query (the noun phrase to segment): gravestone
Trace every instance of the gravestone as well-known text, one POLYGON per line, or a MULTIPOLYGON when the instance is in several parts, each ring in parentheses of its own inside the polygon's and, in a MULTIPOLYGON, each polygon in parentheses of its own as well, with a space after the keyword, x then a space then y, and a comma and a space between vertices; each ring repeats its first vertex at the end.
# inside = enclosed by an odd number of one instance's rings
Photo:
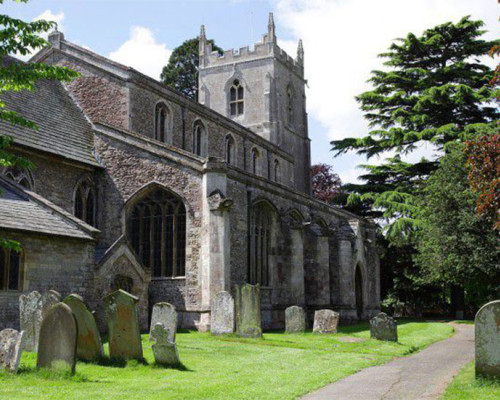
POLYGON ((101 339, 94 316, 88 309, 85 304, 82 297, 76 294, 70 294, 64 301, 72 310, 76 319, 78 328, 77 351, 77 357, 82 360, 89 361, 94 361, 99 359, 104 355, 101 339))
POLYGON ((41 317, 41 296, 39 292, 33 291, 26 295, 22 295, 19 297, 20 315, 20 327, 21 331, 24 331, 24 350, 32 352, 37 351, 39 332, 41 317))
POLYGON ((285 324, 287 333, 300 333, 305 332, 306 326, 306 316, 305 312, 303 308, 298 306, 291 306, 285 309, 285 324))
POLYGON ((180 361, 177 348, 175 341, 171 341, 171 333, 167 328, 166 330, 162 323, 156 323, 151 330, 150 335, 151 339, 155 342, 152 346, 153 353, 155 358, 155 362, 162 365, 176 365, 180 364, 180 361))
POLYGON ((222 291, 217 293, 212 301, 211 308, 211 334, 214 335, 229 334, 234 332, 234 301, 229 292, 222 291))
POLYGON ((41 324, 40 331, 37 360, 37 368, 44 368, 65 371, 75 372, 77 339, 78 333, 77 323, 75 316, 70 307, 63 303, 58 303, 47 310, 41 324))
POLYGON ((23 331, 19 332, 13 329, 8 328, 0 331, 0 369, 4 369, 12 373, 16 373, 18 368, 23 349, 24 333, 23 331))
POLYGON ((475 320, 475 364, 476 376, 481 376, 491 378, 500 378, 500 336, 499 332, 500 322, 500 300, 496 300, 488 303, 481 308, 476 315, 475 320))
POLYGON ((388 341, 392 341, 397 342, 398 338, 397 329, 397 325, 396 321, 385 313, 381 312, 370 320, 370 337, 379 340, 388 341))
POLYGON ((105 308, 109 339, 109 352, 111 358, 124 359, 142 359, 143 355, 138 320, 137 310, 136 306, 139 300, 138 298, 120 289, 104 297, 103 300, 105 308))
POLYGON ((175 342, 178 320, 178 316, 174 305, 165 302, 156 303, 153 307, 151 321, 150 335, 149 340, 151 341, 153 340, 152 333, 154 326, 158 323, 162 324, 164 329, 169 333, 169 341, 173 343, 175 342))
POLYGON ((258 338, 262 336, 260 302, 260 290, 259 285, 242 284, 244 285, 236 285, 235 309, 236 317, 236 330, 238 335, 244 337, 249 337, 258 338))
POLYGON ((328 334, 336 333, 337 331, 339 320, 339 313, 328 309, 320 310, 315 311, 313 329, 313 333, 328 334))
POLYGON ((41 318, 43 319, 47 312, 56 304, 60 302, 62 302, 62 298, 59 292, 58 292, 54 290, 49 290, 45 292, 44 292, 42 296, 41 297, 41 318))

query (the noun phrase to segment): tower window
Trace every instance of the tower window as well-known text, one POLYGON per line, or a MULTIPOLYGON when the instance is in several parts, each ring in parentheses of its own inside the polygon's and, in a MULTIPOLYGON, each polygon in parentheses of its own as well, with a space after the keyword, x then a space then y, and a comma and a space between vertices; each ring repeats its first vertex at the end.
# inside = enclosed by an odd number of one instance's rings
POLYGON ((235 165, 235 143, 233 137, 230 135, 228 135, 225 140, 225 149, 226 155, 225 153, 226 158, 226 162, 231 165, 235 165))
POLYGON ((290 85, 287 88, 287 118, 289 126, 293 126, 294 118, 293 108, 294 104, 294 97, 293 90, 290 85))
POLYGON ((90 225, 95 226, 96 220, 96 199, 94 185, 90 179, 86 179, 79 183, 75 191, 74 204, 74 214, 76 217, 90 225))
POLYGON ((0 248, 0 291, 17 291, 22 289, 21 281, 22 277, 21 264, 21 254, 13 250, 0 248))
POLYGON ((244 89, 239 80, 235 79, 230 89, 230 112, 231 116, 236 116, 244 114, 244 89))
POLYGON ((154 277, 172 277, 185 275, 186 241, 186 210, 181 200, 173 195, 161 189, 156 189, 144 199, 134 206, 128 224, 128 235, 135 253, 143 266, 151 269, 154 277))
POLYGON ((169 127, 170 115, 169 109, 167 107, 164 103, 160 103, 156 105, 155 114, 155 136, 154 134, 155 139, 164 142, 170 142, 170 131, 169 127))

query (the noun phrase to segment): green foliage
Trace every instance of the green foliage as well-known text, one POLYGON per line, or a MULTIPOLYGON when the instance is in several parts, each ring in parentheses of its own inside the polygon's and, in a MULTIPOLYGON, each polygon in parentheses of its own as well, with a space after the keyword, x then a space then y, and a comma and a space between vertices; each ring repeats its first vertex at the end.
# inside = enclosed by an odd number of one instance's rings
MULTIPOLYGON (((56 27, 54 22, 40 20, 31 22, 27 22, 4 15, 0 15, 0 119, 14 125, 26 128, 37 129, 36 125, 19 114, 5 108, 5 104, 1 99, 3 94, 7 92, 19 92, 25 90, 34 90, 37 81, 43 79, 67 81, 77 77, 77 73, 65 67, 52 66, 39 63, 24 63, 11 58, 9 54, 17 54, 26 55, 35 50, 47 46, 49 43, 39 35, 56 27)), ((30 161, 11 152, 9 148, 13 142, 12 138, 0 132, 0 167, 19 166, 28 168, 33 165, 30 161)), ((0 238, 0 247, 19 248, 19 243, 0 238)), ((17 0, 26 4, 29 0, 17 0)), ((1 5, 4 0, 0 0, 1 5)))
MULTIPOLYGON (((168 64, 163 69, 161 75, 162 82, 167 86, 181 93, 194 100, 198 101, 198 80, 199 58, 199 37, 183 41, 183 44, 175 48, 170 56, 168 64)), ((213 39, 207 42, 212 44, 212 49, 222 54, 223 50, 214 44, 213 39)))
POLYGON ((467 158, 463 151, 464 144, 449 144, 447 148, 447 155, 441 159, 439 168, 429 177, 420 205, 422 222, 418 237, 418 254, 415 259, 428 282, 446 287, 454 285, 464 288, 469 308, 476 309, 486 301, 496 299, 500 293, 498 285, 500 278, 500 233, 492 229, 492 225, 476 215, 476 196, 470 188, 468 181, 467 158))
POLYGON ((371 157, 391 150, 397 154, 380 166, 364 165, 368 173, 360 178, 366 183, 349 187, 351 194, 350 204, 362 202, 371 206, 371 213, 388 220, 387 233, 391 238, 400 235, 408 237, 419 224, 418 206, 414 196, 420 192, 430 172, 437 168, 436 162, 423 159, 416 163, 405 163, 400 158, 424 143, 429 143, 442 152, 447 142, 464 140, 463 133, 471 125, 488 123, 500 117, 498 109, 490 101, 499 95, 499 89, 486 85, 493 75, 492 69, 478 61, 478 57, 485 55, 495 42, 481 40, 483 22, 465 17, 456 24, 449 22, 428 30, 418 37, 411 33, 392 44, 387 52, 380 55, 385 61, 386 70, 373 71, 370 81, 374 89, 359 95, 357 99, 372 129, 367 136, 360 138, 348 138, 331 142, 336 155, 351 151, 371 157))
POLYGON ((475 376, 474 361, 472 361, 462 369, 458 375, 454 377, 452 383, 447 388, 445 393, 442 400, 495 400, 500 398, 500 380, 489 379, 475 376))

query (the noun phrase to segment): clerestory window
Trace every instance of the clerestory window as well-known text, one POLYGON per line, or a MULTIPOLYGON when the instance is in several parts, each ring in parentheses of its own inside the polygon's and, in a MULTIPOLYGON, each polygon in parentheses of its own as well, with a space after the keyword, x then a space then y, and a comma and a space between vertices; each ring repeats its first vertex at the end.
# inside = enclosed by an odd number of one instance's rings
POLYGON ((233 137, 230 135, 228 135, 225 140, 225 152, 226 162, 231 165, 235 165, 235 143, 233 137))
POLYGON ((244 89, 239 80, 235 79, 230 89, 230 116, 236 116, 244 114, 244 89))
POLYGON ((163 103, 157 103, 155 111, 155 136, 154 134, 155 139, 164 142, 170 143, 170 138, 171 134, 170 129, 170 112, 167 106, 163 103))

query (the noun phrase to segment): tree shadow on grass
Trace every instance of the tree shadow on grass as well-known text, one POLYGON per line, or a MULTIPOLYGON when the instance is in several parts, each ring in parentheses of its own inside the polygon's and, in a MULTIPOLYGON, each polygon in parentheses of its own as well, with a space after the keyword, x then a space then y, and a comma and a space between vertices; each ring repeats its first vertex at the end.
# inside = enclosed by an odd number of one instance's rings
MULTIPOLYGON (((66 381, 82 383, 97 382, 88 378, 88 377, 82 374, 77 371, 73 374, 69 371, 56 370, 46 369, 45 368, 37 369, 36 367, 28 366, 20 366, 16 374, 7 374, 6 376, 24 376, 37 377, 46 380, 66 381)), ((5 375, 1 374, 0 376, 2 379, 5 375)))
POLYGON ((195 372, 194 370, 190 369, 181 362, 173 364, 167 364, 155 362, 155 363, 151 364, 154 369, 174 369, 179 371, 188 372, 195 372))
POLYGON ((101 356, 98 360, 89 362, 90 361, 79 361, 91 364, 95 364, 101 366, 116 368, 124 368, 128 366, 131 367, 138 365, 143 365, 147 366, 149 364, 145 358, 125 360, 125 359, 113 357, 113 358, 106 356, 101 356))

